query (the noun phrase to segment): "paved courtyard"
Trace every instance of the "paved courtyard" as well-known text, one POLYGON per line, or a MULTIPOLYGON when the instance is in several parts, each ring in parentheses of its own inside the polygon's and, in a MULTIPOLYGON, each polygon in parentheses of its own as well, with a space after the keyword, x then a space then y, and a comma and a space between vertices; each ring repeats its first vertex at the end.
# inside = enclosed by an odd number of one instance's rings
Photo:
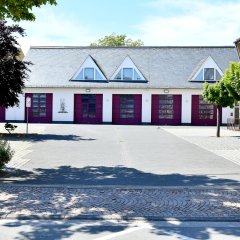
MULTIPOLYGON (((215 138, 215 128, 209 127, 129 126, 99 125, 52 125, 30 124, 30 134, 26 139, 20 134, 25 132, 25 124, 18 124, 18 137, 12 136, 8 138, 12 147, 16 152, 14 157, 0 177, 0 227, 1 235, 6 239, 91 239, 97 240, 138 238, 143 239, 238 239, 240 235, 239 229, 240 211, 240 133, 222 129, 222 138, 215 138), (185 221, 202 221, 188 223, 185 221)), ((0 132, 4 132, 3 124, 0 124, 0 132)))
MULTIPOLYGON (((223 130, 224 137, 215 139, 215 128, 193 127, 168 127, 146 126, 88 125, 48 125, 30 124, 30 131, 31 135, 27 138, 10 138, 10 142, 16 151, 14 159, 8 166, 8 171, 2 176, 1 181, 6 183, 37 184, 45 184, 49 185, 56 184, 66 185, 73 184, 80 186, 90 185, 119 186, 208 186, 239 186, 240 176, 240 141, 238 132, 223 130)), ((25 124, 19 124, 18 132, 24 132, 25 124)))

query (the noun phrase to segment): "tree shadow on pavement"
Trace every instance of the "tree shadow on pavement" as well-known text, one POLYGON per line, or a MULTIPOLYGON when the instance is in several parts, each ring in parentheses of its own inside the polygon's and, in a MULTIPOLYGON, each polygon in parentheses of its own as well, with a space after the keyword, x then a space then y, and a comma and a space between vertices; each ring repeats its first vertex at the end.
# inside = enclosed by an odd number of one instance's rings
MULTIPOLYGON (((204 175, 195 175, 171 174, 157 174, 146 172, 144 172, 134 168, 130 168, 119 165, 114 167, 100 166, 88 166, 81 168, 66 166, 61 166, 57 168, 41 168, 33 169, 33 171, 22 170, 13 168, 4 173, 4 179, 0 177, 0 182, 12 182, 26 184, 65 184, 88 185, 120 185, 127 186, 131 185, 138 186, 218 186, 229 185, 227 186, 235 185, 239 186, 239 182, 228 178, 223 178, 224 175, 211 174, 211 177, 204 175), (17 178, 17 181, 13 180, 17 178)), ((240 173, 231 173, 235 176, 240 175, 240 173)))
POLYGON ((93 141, 97 139, 93 138, 85 138, 81 136, 75 135, 67 135, 49 134, 28 134, 30 135, 22 134, 6 134, 1 136, 3 140, 4 139, 10 141, 17 141, 22 140, 20 141, 35 142, 43 142, 52 140, 61 141, 93 141))
MULTIPOLYGON (((43 190, 38 190, 39 198, 33 194, 35 198, 31 201, 25 196, 35 188, 30 185, 28 190, 23 187, 19 187, 18 198, 11 192, 13 188, 18 186, 18 183, 25 184, 57 184, 66 184, 88 185, 89 192, 84 190, 81 194, 82 201, 76 203, 75 208, 82 206, 88 208, 84 204, 94 198, 101 198, 99 191, 94 191, 94 186, 104 185, 107 187, 114 185, 130 187, 119 193, 127 196, 131 196, 131 185, 138 189, 144 186, 158 187, 163 186, 185 186, 211 187, 215 186, 220 188, 224 185, 233 186, 239 186, 239 182, 231 179, 226 179, 222 176, 217 178, 199 175, 194 176, 177 174, 161 175, 151 173, 143 172, 133 168, 128 168, 121 166, 112 167, 100 166, 90 166, 82 168, 76 168, 68 166, 63 166, 56 169, 34 169, 34 172, 28 171, 15 171, 6 178, 2 179, 2 182, 9 182, 16 183, 9 188, 0 185, 1 193, 10 197, 5 201, 0 199, 0 209, 7 209, 11 215, 21 209, 21 214, 12 217, 17 218, 32 208, 39 209, 38 214, 58 214, 57 210, 52 209, 50 205, 46 207, 52 199, 56 199, 59 212, 59 215, 64 207, 68 211, 72 211, 65 206, 61 206, 62 198, 67 202, 74 202, 78 190, 72 190, 71 194, 65 195, 67 187, 62 187, 56 186, 55 190, 49 194, 43 190), (11 180, 12 177, 19 178, 17 181, 11 180), (19 203, 19 195, 22 201, 19 203)), ((20 222, 18 220, 7 223, 3 226, 10 228, 15 228, 19 226, 25 226, 16 239, 20 240, 31 239, 29 240, 46 239, 56 240, 58 239, 69 238, 75 234, 87 234, 84 236, 119 232, 131 227, 131 222, 116 223, 106 220, 106 213, 112 213, 114 204, 110 205, 102 203, 102 205, 96 205, 98 218, 96 219, 104 219, 84 224, 80 221, 72 221, 74 220, 63 221, 57 220, 44 223, 35 219, 31 221, 24 220, 20 222)), ((171 224, 167 227, 160 226, 157 221, 152 221, 147 215, 142 217, 151 227, 150 232, 157 236, 174 236, 178 239, 183 239, 187 238, 196 239, 210 239, 211 232, 212 230, 225 236, 240 237, 240 230, 237 228, 225 227, 227 228, 211 227, 210 231, 208 226, 202 227, 189 228, 185 227, 179 214, 174 215, 174 206, 168 204, 169 210, 173 212, 171 217, 178 221, 178 225, 171 224)), ((222 206, 217 205, 218 200, 222 197, 215 192, 207 191, 205 194, 211 203, 216 201, 216 205, 212 211, 217 213, 217 208, 225 207, 226 218, 232 212, 239 212, 240 198, 237 204, 231 204, 231 197, 234 198, 234 194, 227 199, 226 205, 222 206)), ((124 217, 125 202, 123 202, 117 213, 124 217)), ((194 194, 190 196, 191 200, 190 206, 198 201, 194 194)), ((178 187, 170 191, 177 196, 178 192, 178 187)), ((164 216, 154 220, 168 220, 168 217, 164 216)), ((219 219, 223 218, 225 213, 220 213, 219 219)), ((114 186, 108 189, 116 189, 114 186)), ((85 215, 81 213, 83 220, 85 215)), ((201 208, 197 210, 201 213, 201 208)), ((239 221, 240 215, 237 215, 239 221)), ((151 199, 148 200, 150 205, 151 199)), ((89 209, 92 207, 90 203, 89 209)), ((105 196, 107 198, 111 197, 105 196)))

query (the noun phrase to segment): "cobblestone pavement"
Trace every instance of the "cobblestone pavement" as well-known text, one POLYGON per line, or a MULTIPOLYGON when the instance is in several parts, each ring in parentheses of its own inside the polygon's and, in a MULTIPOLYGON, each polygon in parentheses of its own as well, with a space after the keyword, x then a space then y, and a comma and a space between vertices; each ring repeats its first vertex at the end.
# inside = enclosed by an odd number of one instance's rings
MULTIPOLYGON (((16 137, 13 141, 10 137, 8 141, 9 142, 11 147, 14 151, 14 155, 13 158, 6 166, 10 168, 19 167, 25 164, 31 160, 31 159, 25 157, 32 152, 32 147, 34 143, 34 142, 27 141, 26 139, 19 137, 19 141, 16 140, 16 137)), ((43 133, 46 127, 43 125, 38 124, 40 125, 30 125, 29 128, 30 133, 38 134, 43 133)), ((16 124, 13 125, 17 125, 17 129, 13 133, 20 134, 25 134, 26 130, 26 124, 20 123, 16 124)), ((6 133, 6 131, 4 128, 4 123, 0 123, 0 133, 6 133)))
POLYGON ((188 188, 136 188, 132 189, 126 188, 108 188, 100 187, 96 188, 60 187, 52 187, 0 185, 0 215, 2 219, 14 219, 18 218, 29 219, 69 219, 73 218, 82 219, 139 219, 158 220, 168 218, 194 220, 240 220, 240 192, 235 189, 199 188, 200 189, 188 188))
POLYGON ((221 132, 221 137, 219 138, 215 137, 215 128, 211 127, 187 127, 183 126, 173 127, 168 126, 166 127, 160 127, 163 129, 189 142, 207 150, 219 156, 229 160, 239 165, 240 165, 240 132, 238 131, 227 130, 226 127, 222 127, 221 132))

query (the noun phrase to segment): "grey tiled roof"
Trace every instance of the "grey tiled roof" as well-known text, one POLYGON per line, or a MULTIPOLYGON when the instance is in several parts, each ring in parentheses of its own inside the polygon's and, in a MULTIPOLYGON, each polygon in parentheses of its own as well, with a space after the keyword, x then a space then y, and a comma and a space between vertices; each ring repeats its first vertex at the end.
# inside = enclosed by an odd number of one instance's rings
POLYGON ((190 82, 189 79, 205 59, 210 55, 224 73, 230 61, 238 61, 236 49, 232 46, 225 47, 108 47, 55 47, 32 47, 27 54, 25 60, 32 62, 30 77, 26 83, 26 87, 55 87, 106 88, 201 88, 203 83, 198 83, 190 82), (84 61, 89 55, 92 57, 108 79, 110 79, 116 70, 128 55, 148 81, 147 83, 107 82, 109 83, 70 81, 70 80, 81 66, 84 61))

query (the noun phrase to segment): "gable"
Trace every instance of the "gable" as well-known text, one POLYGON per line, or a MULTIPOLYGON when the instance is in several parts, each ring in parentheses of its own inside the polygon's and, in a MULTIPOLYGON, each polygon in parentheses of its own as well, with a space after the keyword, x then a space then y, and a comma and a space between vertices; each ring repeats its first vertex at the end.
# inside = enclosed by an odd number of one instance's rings
POLYGON ((217 64, 210 55, 209 57, 200 64, 195 71, 195 72, 190 79, 192 81, 200 82, 207 81, 219 81, 223 75, 223 73, 222 71, 217 64))
POLYGON ((121 64, 114 73, 112 77, 111 76, 111 81, 146 81, 145 77, 143 75, 136 66, 132 60, 128 55, 121 64))
POLYGON ((72 78, 71 80, 74 81, 106 81, 106 78, 103 73, 99 67, 90 55, 89 55, 83 63, 80 68, 72 78))

